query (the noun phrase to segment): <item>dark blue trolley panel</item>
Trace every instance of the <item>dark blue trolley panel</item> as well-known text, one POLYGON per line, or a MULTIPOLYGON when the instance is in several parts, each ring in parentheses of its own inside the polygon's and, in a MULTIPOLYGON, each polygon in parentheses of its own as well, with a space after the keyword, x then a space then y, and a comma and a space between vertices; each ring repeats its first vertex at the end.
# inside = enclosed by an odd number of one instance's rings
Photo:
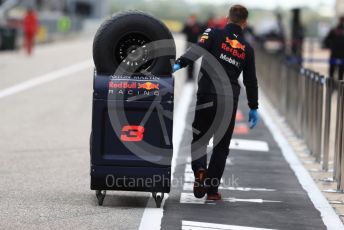
POLYGON ((91 190, 118 190, 160 192, 170 192, 171 163, 173 150, 172 143, 173 117, 173 98, 174 82, 172 77, 138 76, 116 76, 96 75, 94 79, 94 87, 92 121, 91 146, 91 190))

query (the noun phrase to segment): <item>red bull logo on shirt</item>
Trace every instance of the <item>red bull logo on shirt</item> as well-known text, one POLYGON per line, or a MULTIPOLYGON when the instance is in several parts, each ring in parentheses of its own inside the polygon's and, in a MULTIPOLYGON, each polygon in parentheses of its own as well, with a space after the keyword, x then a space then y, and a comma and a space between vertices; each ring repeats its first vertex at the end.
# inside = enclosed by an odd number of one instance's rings
POLYGON ((226 42, 223 42, 221 45, 221 49, 222 49, 227 52, 231 53, 235 58, 238 58, 244 60, 246 57, 245 48, 247 47, 241 43, 237 40, 232 40, 227 37, 226 38, 226 42))
POLYGON ((234 39, 232 40, 227 37, 226 38, 226 43, 228 43, 232 48, 237 49, 242 49, 240 50, 245 51, 246 46, 239 42, 238 40, 234 39))

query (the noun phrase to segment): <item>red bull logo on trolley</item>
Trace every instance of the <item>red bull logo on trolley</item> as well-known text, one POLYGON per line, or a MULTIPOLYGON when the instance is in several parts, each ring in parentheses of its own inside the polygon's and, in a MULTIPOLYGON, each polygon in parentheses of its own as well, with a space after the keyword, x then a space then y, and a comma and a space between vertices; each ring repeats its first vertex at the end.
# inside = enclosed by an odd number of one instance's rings
POLYGON ((151 82, 148 82, 144 83, 138 83, 138 89, 153 90, 159 90, 160 86, 159 88, 159 84, 156 84, 151 82))
POLYGON ((160 86, 158 83, 146 82, 142 83, 138 82, 122 81, 110 81, 109 84, 109 94, 115 94, 130 95, 135 96, 133 95, 159 96, 159 92, 160 86))
POLYGON ((127 81, 120 82, 116 82, 110 81, 109 84, 109 89, 136 89, 137 87, 137 83, 135 82, 131 82, 131 83, 127 81))

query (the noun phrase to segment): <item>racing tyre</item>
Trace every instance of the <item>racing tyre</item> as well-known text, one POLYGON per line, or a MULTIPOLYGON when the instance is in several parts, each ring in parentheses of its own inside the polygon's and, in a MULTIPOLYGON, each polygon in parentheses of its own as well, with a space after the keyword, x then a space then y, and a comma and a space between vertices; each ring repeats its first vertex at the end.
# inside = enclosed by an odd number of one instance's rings
POLYGON ((140 73, 149 72, 156 75, 172 75, 172 65, 175 59, 175 44, 171 32, 164 24, 154 17, 139 11, 126 11, 115 15, 103 23, 95 35, 93 46, 93 57, 96 69, 98 73, 109 74, 114 74, 119 67, 129 73, 140 73))

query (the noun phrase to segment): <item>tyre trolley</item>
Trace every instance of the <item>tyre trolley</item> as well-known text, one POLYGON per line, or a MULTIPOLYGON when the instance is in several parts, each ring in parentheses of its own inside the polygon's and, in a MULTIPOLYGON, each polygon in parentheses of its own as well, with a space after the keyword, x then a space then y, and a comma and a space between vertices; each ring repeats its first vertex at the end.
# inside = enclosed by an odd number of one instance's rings
POLYGON ((92 127, 90 142, 90 162, 91 190, 95 190, 99 206, 103 204, 104 199, 108 190, 121 191, 139 191, 152 193, 156 206, 160 207, 164 197, 164 193, 170 193, 171 173, 171 163, 173 151, 172 142, 174 95, 174 83, 171 62, 175 57, 175 46, 171 35, 166 26, 156 19, 141 12, 131 11, 115 15, 104 23, 97 32, 93 47, 93 56, 96 69, 94 73, 93 90, 92 127), (150 59, 150 50, 146 50, 149 43, 167 38, 170 43, 169 52, 164 49, 164 54, 150 59))

